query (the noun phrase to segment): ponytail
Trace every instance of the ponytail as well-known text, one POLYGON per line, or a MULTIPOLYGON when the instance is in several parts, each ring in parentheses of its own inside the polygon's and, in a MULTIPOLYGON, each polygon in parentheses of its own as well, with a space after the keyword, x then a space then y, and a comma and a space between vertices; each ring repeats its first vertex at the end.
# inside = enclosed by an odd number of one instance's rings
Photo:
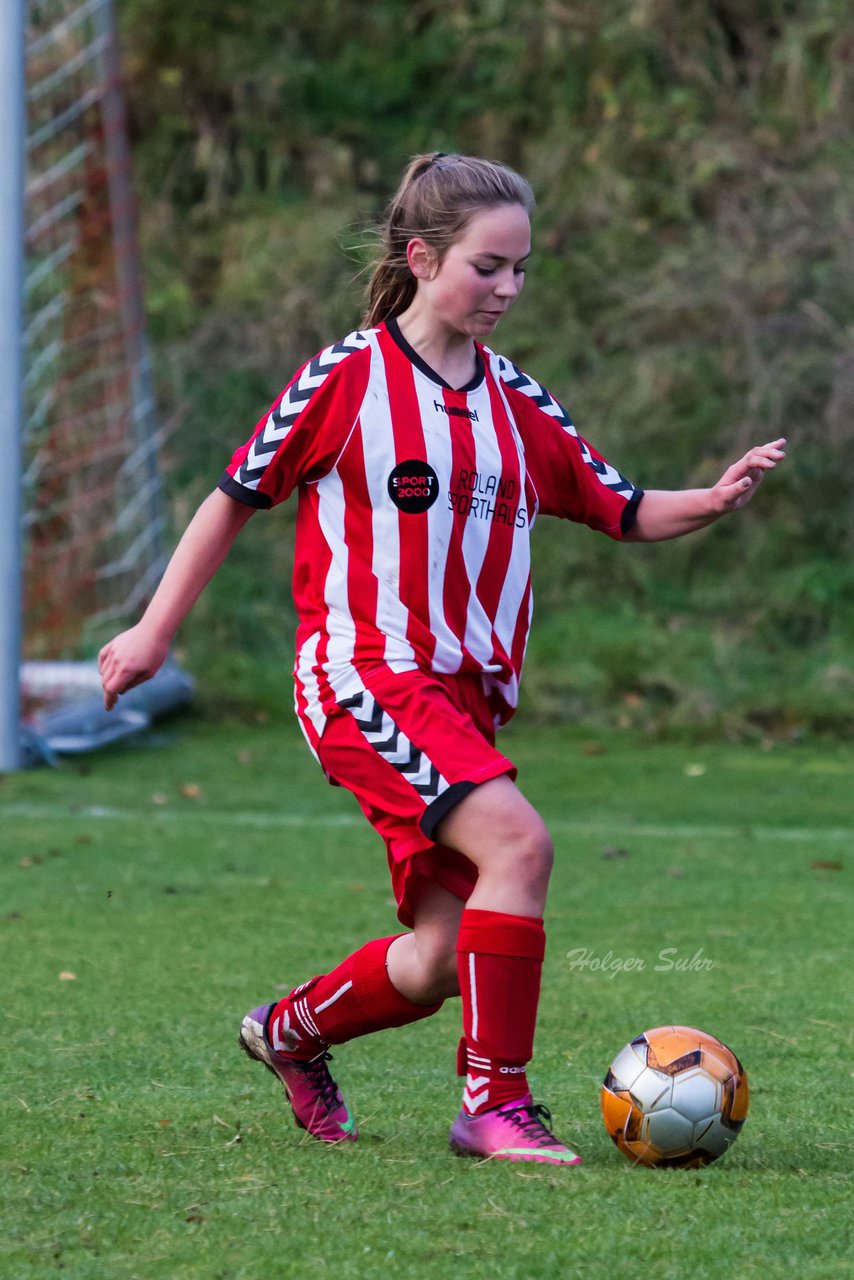
POLYGON ((409 243, 415 237, 422 238, 435 250, 440 263, 448 249, 460 236, 473 216, 480 210, 502 204, 521 204, 530 215, 535 204, 530 186, 522 177, 506 166, 478 158, 437 152, 414 157, 407 168, 381 227, 380 253, 368 286, 368 308, 362 325, 368 329, 406 310, 415 296, 417 282, 409 267, 406 250, 409 243))

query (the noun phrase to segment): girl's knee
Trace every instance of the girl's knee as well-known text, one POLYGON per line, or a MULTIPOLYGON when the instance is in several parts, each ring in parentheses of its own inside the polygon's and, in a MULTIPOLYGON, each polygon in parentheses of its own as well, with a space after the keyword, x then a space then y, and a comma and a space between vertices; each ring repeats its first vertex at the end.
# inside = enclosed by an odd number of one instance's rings
POLYGON ((532 810, 523 820, 515 824, 509 824, 495 833, 491 840, 487 837, 479 865, 480 873, 490 875, 496 874, 517 881, 521 884, 548 883, 554 862, 554 845, 544 821, 532 810))
POLYGON ((432 933, 420 936, 416 928, 416 948, 418 980, 423 999, 433 1001, 441 1000, 459 993, 457 973, 456 938, 432 933))
POLYGON ((438 830, 438 839, 465 854, 476 865, 480 874, 514 880, 522 884, 547 882, 552 868, 554 847, 545 822, 508 777, 503 775, 478 786, 453 809, 438 830))
POLYGON ((495 869, 506 880, 511 880, 526 888, 540 888, 545 889, 549 882, 554 862, 554 847, 549 841, 524 845, 510 853, 495 869))

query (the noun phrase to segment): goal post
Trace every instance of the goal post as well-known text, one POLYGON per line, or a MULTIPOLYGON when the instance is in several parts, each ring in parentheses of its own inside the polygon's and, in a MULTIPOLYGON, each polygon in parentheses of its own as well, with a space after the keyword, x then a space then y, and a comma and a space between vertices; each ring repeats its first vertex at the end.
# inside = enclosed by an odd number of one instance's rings
POLYGON ((0 168, 0 456, 4 461, 0 473, 0 772, 13 771, 20 767, 20 685, 22 576, 21 569, 21 452, 23 356, 22 345, 23 309, 24 177, 25 128, 25 68, 24 61, 26 0, 9 0, 0 17, 0 168))
POLYGON ((0 422, 3 467, 0 482, 0 771, 10 771, 60 752, 89 751, 145 726, 151 719, 188 702, 193 684, 173 663, 107 718, 97 693, 96 653, 106 639, 135 621, 153 593, 164 567, 164 522, 158 455, 160 445, 145 324, 125 110, 112 0, 7 0, 0 8, 0 422))

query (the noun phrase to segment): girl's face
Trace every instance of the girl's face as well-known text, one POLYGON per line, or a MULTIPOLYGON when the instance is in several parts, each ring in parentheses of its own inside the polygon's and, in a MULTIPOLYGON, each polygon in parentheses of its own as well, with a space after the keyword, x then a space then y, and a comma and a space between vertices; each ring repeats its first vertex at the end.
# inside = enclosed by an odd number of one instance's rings
POLYGON ((520 204, 504 204, 484 209, 473 215, 459 238, 450 246, 440 264, 436 265, 436 252, 419 239, 410 242, 410 265, 418 280, 418 297, 442 328, 477 338, 485 337, 492 333, 501 317, 516 299, 524 282, 525 262, 531 251, 530 221, 526 210, 520 204))

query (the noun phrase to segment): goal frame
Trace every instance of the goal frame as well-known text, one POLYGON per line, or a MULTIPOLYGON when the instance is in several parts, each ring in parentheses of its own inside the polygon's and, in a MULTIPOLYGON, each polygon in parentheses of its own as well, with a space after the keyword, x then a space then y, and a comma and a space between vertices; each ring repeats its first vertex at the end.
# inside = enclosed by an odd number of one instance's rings
MULTIPOLYGON (((28 497, 22 469, 32 470, 27 451, 37 449, 26 389, 40 358, 31 341, 45 308, 31 320, 28 308, 32 288, 45 279, 38 265, 29 270, 39 222, 47 228, 70 211, 67 196, 32 221, 38 181, 36 152, 89 111, 97 112, 97 154, 100 160, 97 213, 106 216, 109 229, 110 293, 119 366, 127 388, 112 421, 120 423, 126 450, 116 469, 118 505, 114 529, 97 529, 92 545, 104 553, 100 564, 81 559, 80 569, 106 582, 117 578, 123 594, 91 601, 98 606, 81 614, 91 632, 77 652, 89 653, 99 628, 128 626, 154 591, 165 564, 165 513, 158 459, 159 443, 139 262, 139 248, 114 0, 66 0, 68 11, 40 32, 33 0, 8 0, 0 12, 0 288, 0 568, 0 773, 12 772, 60 754, 92 750, 147 727, 153 719, 186 705, 192 698, 192 681, 171 658, 157 678, 122 700, 122 706, 109 717, 104 711, 95 661, 59 652, 55 660, 23 662, 39 625, 31 608, 31 594, 43 582, 26 528, 37 514, 28 497), (69 75, 94 73, 94 83, 39 127, 33 128, 32 102, 63 82, 66 67, 69 75), (53 70, 31 85, 43 51, 80 28, 87 42, 77 55, 64 50, 60 73, 53 70), (51 692, 43 702, 36 691, 46 680, 51 692), (133 477, 133 498, 126 498, 129 475, 133 477)), ((64 158, 47 173, 62 179, 64 158)), ((61 637, 44 628, 61 651, 61 637)))
POLYGON ((21 454, 21 429, 23 406, 23 298, 26 100, 25 95, 25 40, 26 0, 10 0, 0 15, 0 120, 5 121, 0 133, 0 387, 0 456, 4 460, 0 472, 0 772, 16 771, 21 765, 20 702, 20 668, 22 635, 21 454))

